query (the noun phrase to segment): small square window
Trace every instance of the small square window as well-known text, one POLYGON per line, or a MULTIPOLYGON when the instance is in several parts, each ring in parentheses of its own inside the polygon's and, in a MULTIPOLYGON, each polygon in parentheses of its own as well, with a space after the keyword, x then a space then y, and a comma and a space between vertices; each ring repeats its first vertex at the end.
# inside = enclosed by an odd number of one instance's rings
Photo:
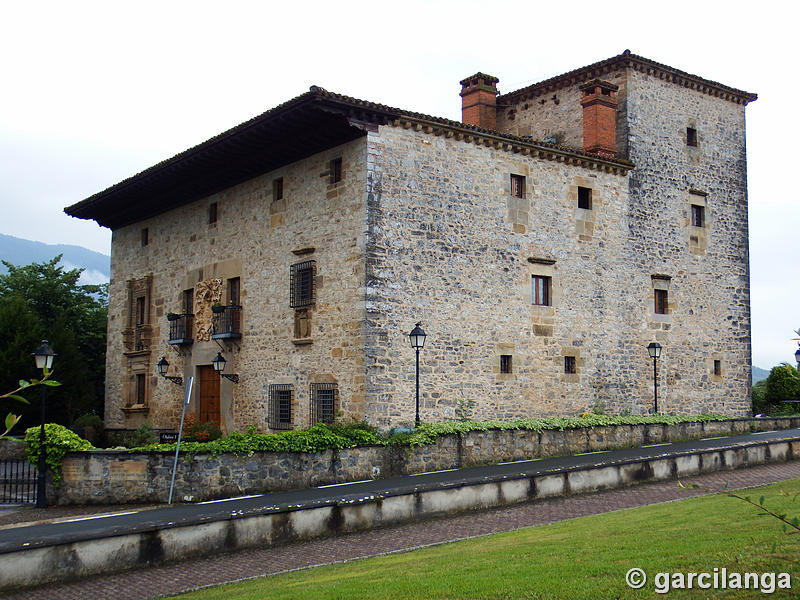
POLYGON ((519 198, 525 198, 525 176, 519 175, 511 174, 511 196, 519 198))
POLYGON ((507 374, 512 373, 512 355, 500 355, 500 373, 507 374))
POLYGON ((686 133, 687 145, 695 147, 698 146, 697 134, 697 130, 691 127, 687 127, 686 133))
POLYGON ((691 204, 691 220, 692 226, 699 227, 705 227, 705 206, 691 204))
POLYGON ((721 360, 715 359, 713 365, 713 372, 714 376, 721 376, 722 372, 721 367, 721 360))
POLYGON ((661 289, 654 289, 654 312, 657 314, 668 314, 668 291, 661 289))
POLYGON ((588 210, 592 210, 592 189, 584 187, 578 187, 578 208, 588 210))
POLYGON ((149 229, 144 227, 141 231, 141 246, 144 247, 148 245, 149 243, 149 229))
POLYGON ((213 224, 217 222, 217 210, 218 206, 216 202, 209 204, 208 217, 208 223, 213 224))
POLYGON ((342 179, 342 158, 332 159, 329 164, 330 178, 330 183, 333 184, 340 182, 342 179))
POLYGON ((277 201, 283 199, 283 178, 281 177, 273 180, 273 201, 277 201))
POLYGON ((536 305, 549 306, 551 305, 551 277, 532 275, 532 304, 536 305))
POLYGON ((564 370, 565 374, 577 374, 576 365, 576 356, 564 356, 564 370))

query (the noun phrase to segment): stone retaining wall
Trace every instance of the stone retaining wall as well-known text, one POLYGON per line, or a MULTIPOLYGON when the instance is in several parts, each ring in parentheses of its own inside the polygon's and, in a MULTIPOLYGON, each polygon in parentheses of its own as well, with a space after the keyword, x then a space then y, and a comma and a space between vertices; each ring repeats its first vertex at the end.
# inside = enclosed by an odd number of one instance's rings
MULTIPOLYGON (((179 458, 173 499, 177 501, 198 501, 310 487, 336 483, 404 475, 446 469, 535 458, 540 458, 755 431, 766 431, 800 427, 800 417, 767 419, 734 419, 716 422, 669 425, 626 425, 555 431, 490 430, 443 436, 435 444, 414 448, 373 446, 314 453, 261 452, 245 457, 228 454, 213 456, 207 454, 183 455, 179 458)), ((174 453, 162 452, 135 454, 114 449, 70 453, 63 460, 61 485, 48 491, 48 498, 59 504, 112 504, 164 502, 168 499, 174 453)))

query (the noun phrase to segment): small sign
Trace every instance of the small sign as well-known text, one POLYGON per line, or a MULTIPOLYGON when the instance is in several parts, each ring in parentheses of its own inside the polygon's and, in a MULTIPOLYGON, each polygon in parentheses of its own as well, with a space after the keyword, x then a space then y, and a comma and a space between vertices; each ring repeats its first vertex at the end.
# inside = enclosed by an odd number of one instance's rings
POLYGON ((160 443, 174 443, 178 441, 178 432, 160 432, 160 443))

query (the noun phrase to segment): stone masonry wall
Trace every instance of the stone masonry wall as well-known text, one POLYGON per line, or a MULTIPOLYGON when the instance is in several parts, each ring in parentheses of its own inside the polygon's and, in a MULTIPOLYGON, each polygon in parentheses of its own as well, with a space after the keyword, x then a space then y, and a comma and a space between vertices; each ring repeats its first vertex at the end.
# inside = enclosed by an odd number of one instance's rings
MULTIPOLYGON (((628 72, 627 105, 630 139, 630 158, 637 166, 631 173, 626 264, 635 288, 668 287, 669 307, 668 315, 654 315, 650 309, 645 320, 631 310, 626 314, 636 316, 637 326, 649 329, 664 348, 660 365, 660 385, 665 397, 662 411, 676 413, 692 413, 701 409, 726 414, 748 414, 751 370, 745 135, 744 130, 744 106, 679 86, 636 71, 628 72), (690 205, 704 205, 704 227, 692 227, 690 205), (699 143, 695 148, 687 144, 688 127, 696 129, 699 143), (720 375, 714 373, 714 361, 719 361, 720 375), (666 275, 669 279, 653 280, 652 275, 666 275)), ((645 393, 647 380, 642 379, 641 393, 645 393)))
POLYGON ((642 321, 647 313, 647 290, 631 287, 630 272, 625 261, 629 212, 626 177, 499 150, 445 136, 432 136, 412 128, 386 127, 367 138, 375 166, 368 172, 370 233, 367 260, 367 394, 371 421, 379 425, 414 421, 414 356, 406 335, 419 320, 429 337, 421 355, 421 418, 430 421, 452 417, 460 401, 481 399, 473 413, 477 419, 577 414, 602 403, 616 403, 637 414, 650 409, 650 397, 639 392, 635 378, 613 389, 606 386, 606 373, 619 368, 621 346, 634 343, 642 355, 625 358, 641 380, 650 381, 646 348, 652 334, 644 328, 630 326, 626 313, 634 309, 642 321), (552 277, 552 306, 532 305, 531 276, 552 277), (580 185, 593 189, 592 211, 577 208, 577 189, 580 185), (525 198, 513 198, 510 187, 510 174, 526 176, 525 198), (500 355, 512 355, 513 373, 499 373, 500 355), (565 374, 565 356, 575 358, 576 374, 565 374))
MULTIPOLYGON (((132 428, 147 420, 155 427, 177 428, 180 416, 183 389, 156 375, 155 364, 162 355, 170 362, 170 375, 195 376, 200 365, 209 365, 221 346, 211 340, 178 347, 168 345, 167 312, 181 313, 181 292, 207 280, 220 279, 224 288, 227 278, 241 278, 242 338, 221 343, 228 363, 225 372, 241 374, 239 383, 220 382, 222 430, 244 429, 252 424, 267 430, 269 384, 292 384, 294 426, 308 426, 310 417, 309 383, 337 383, 344 413, 360 418, 363 413, 363 358, 358 351, 363 318, 365 147, 363 138, 316 155, 172 211, 114 231, 109 319, 106 421, 109 427, 132 428), (152 274, 151 320, 153 333, 147 369, 148 403, 144 414, 128 415, 122 410, 131 394, 124 388, 130 356, 124 353, 121 331, 127 318, 125 282, 152 274), (310 309, 311 337, 295 339, 295 312, 289 305, 290 265, 308 260, 316 260, 316 304, 310 309), (343 176, 340 184, 329 184, 329 160, 341 156, 343 176), (283 200, 273 200, 273 180, 283 177, 283 200), (209 205, 217 203, 217 222, 209 224, 209 205), (141 245, 141 229, 149 228, 148 246, 141 245)), ((196 378, 190 412, 198 409, 199 382, 196 378)))
MULTIPOLYGON (((250 494, 305 488, 341 482, 380 478, 509 461, 539 458, 713 436, 799 427, 799 418, 773 419, 742 419, 704 423, 685 423, 673 426, 661 425, 612 426, 537 433, 517 430, 491 430, 444 436, 434 444, 413 449, 375 446, 317 453, 258 453, 246 458, 228 454, 214 456, 200 454, 179 458, 173 500, 192 502, 250 494)), ((58 488, 49 487, 48 498, 59 504, 118 504, 168 501, 174 453, 131 454, 124 451, 86 451, 67 454, 63 462, 61 484, 58 488)))

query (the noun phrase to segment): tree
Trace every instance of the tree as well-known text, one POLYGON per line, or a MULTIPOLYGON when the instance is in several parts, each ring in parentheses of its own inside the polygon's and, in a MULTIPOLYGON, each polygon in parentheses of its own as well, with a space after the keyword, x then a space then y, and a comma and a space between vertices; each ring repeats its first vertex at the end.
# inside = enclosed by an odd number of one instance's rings
MULTIPOLYGON (((58 354, 55 365, 61 386, 48 393, 47 408, 48 421, 70 425, 75 416, 91 412, 102 414, 104 390, 107 306, 107 285, 78 285, 82 269, 66 270, 58 264, 61 258, 60 254, 50 261, 18 267, 3 261, 9 272, 0 276, 0 363, 3 367, 0 377, 0 389, 16 389, 19 377, 29 380, 41 375, 36 369, 30 353, 46 338, 58 354)), ((23 427, 39 424, 39 394, 33 394, 28 405, 19 405, 23 427)))

